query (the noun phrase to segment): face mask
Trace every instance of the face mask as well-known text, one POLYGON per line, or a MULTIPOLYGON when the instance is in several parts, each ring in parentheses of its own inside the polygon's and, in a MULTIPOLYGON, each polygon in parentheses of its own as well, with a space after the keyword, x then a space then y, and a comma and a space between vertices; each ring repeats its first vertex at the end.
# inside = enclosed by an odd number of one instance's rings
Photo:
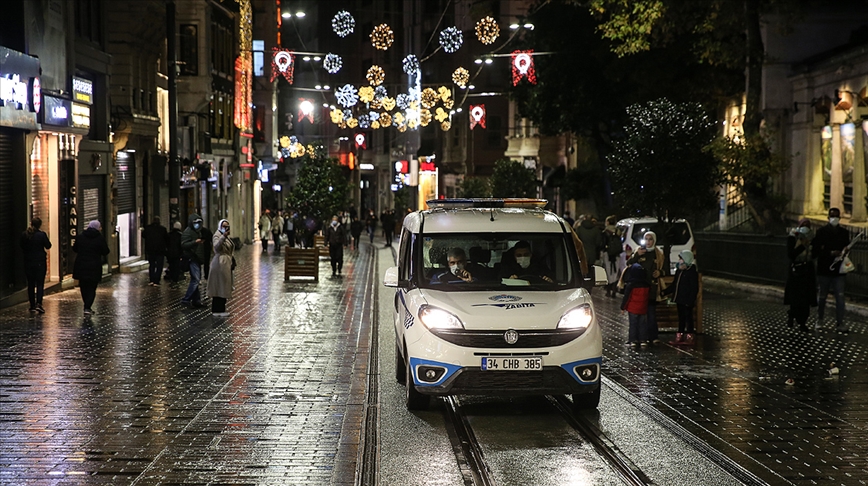
POLYGON ((225 233, 228 228, 222 227, 219 229, 220 233, 225 234, 225 233))
POLYGON ((201 224, 199 223, 194 223, 193 227, 195 230, 199 230, 201 228, 201 224))
POLYGON ((449 266, 449 267, 452 274, 456 274, 457 275, 458 270, 464 270, 464 265, 462 264, 453 264, 449 266))
POLYGON ((333 220, 331 223, 332 226, 335 227, 337 226, 338 222, 333 220))
POLYGON ((839 224, 840 218, 836 217, 830 217, 829 220, 830 225, 835 226, 836 226, 839 224))
POLYGON ((522 257, 516 257, 516 260, 519 266, 524 269, 529 267, 531 258, 530 256, 526 256, 522 257))
POLYGON ((687 264, 685 262, 681 261, 679 261, 677 267, 679 269, 684 270, 687 268, 687 264))

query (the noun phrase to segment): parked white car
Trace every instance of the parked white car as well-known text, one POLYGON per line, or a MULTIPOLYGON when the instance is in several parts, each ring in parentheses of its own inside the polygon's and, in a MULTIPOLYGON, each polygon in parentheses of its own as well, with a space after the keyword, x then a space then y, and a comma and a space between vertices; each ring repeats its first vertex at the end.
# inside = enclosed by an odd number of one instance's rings
POLYGON ((607 284, 604 269, 591 266, 593 278, 587 281, 582 274, 571 228, 561 217, 542 209, 545 200, 452 199, 427 201, 431 210, 415 212, 404 219, 396 267, 388 268, 383 285, 395 288, 396 379, 406 386, 406 407, 411 410, 427 408, 431 395, 473 394, 478 395, 523 395, 570 394, 577 409, 594 408, 599 404, 602 339, 588 287, 607 284))
POLYGON ((667 243, 671 245, 669 258, 670 262, 670 275, 675 273, 677 265, 679 253, 684 250, 689 250, 696 253, 694 237, 689 223, 683 219, 673 220, 670 224, 668 231, 664 230, 664 225, 658 222, 657 218, 648 217, 630 218, 621 220, 617 223, 617 227, 623 239, 624 249, 628 257, 637 249, 645 245, 644 234, 648 231, 653 231, 657 236, 657 246, 663 249, 667 243))

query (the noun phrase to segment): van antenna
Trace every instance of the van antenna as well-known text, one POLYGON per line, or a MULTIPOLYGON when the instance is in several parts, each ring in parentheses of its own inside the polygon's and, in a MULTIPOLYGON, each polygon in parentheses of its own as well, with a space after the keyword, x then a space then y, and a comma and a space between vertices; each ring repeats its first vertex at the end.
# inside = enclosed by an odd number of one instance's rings
POLYGON ((494 214, 495 214, 495 210, 494 208, 490 208, 490 221, 493 222, 495 221, 494 214))

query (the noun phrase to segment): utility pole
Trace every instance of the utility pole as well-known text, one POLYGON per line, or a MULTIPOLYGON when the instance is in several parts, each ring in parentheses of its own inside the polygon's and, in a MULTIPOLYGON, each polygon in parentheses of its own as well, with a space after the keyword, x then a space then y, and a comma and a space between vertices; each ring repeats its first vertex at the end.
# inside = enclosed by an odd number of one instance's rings
POLYGON ((170 222, 180 221, 180 209, 179 205, 180 189, 180 167, 178 155, 178 114, 177 81, 176 36, 176 9, 174 0, 168 0, 166 6, 166 18, 168 73, 169 130, 168 190, 169 198, 169 210, 170 222))

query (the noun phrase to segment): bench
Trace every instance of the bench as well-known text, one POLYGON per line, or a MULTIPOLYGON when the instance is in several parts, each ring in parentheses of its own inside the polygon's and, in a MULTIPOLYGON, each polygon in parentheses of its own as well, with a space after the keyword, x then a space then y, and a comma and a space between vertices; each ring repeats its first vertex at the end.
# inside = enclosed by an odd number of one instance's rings
POLYGON ((315 248, 307 249, 286 247, 284 251, 285 252, 284 267, 285 272, 284 281, 288 282, 291 277, 313 277, 316 283, 319 279, 319 251, 315 248))
POLYGON ((325 239, 323 235, 314 235, 314 248, 318 250, 319 257, 330 258, 329 249, 325 242, 325 239))

